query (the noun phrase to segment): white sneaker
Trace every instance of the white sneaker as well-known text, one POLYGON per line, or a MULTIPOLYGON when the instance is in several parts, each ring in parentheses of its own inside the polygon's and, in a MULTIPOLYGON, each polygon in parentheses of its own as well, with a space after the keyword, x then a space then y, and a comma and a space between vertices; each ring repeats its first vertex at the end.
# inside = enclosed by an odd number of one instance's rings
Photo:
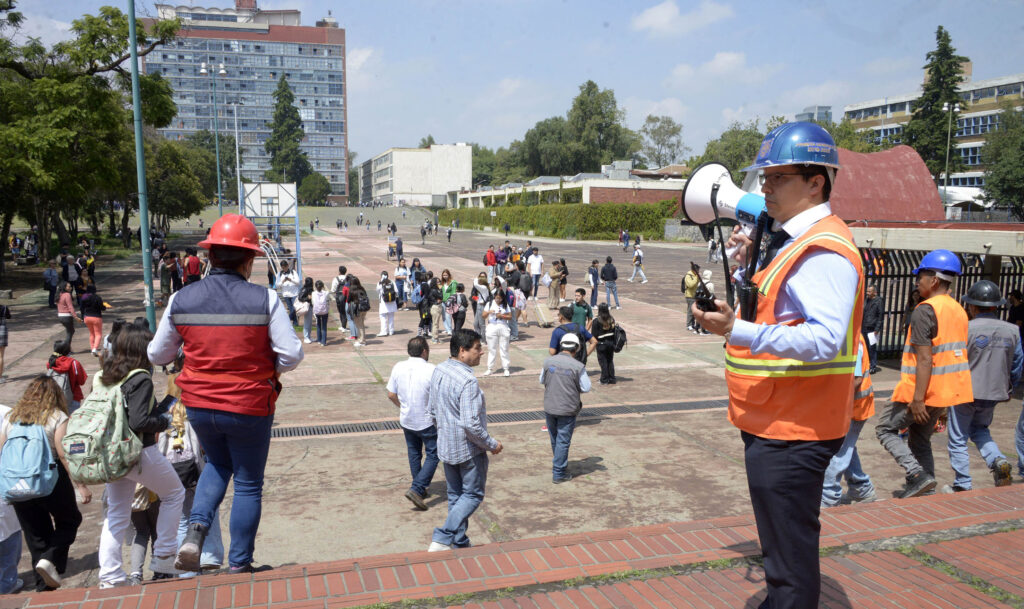
POLYGON ((450 546, 434 541, 433 540, 427 550, 429 552, 435 552, 451 550, 450 546))
POLYGON ((629 282, 631 282, 635 281, 631 278, 626 280, 629 282))
POLYGON ((61 585, 61 577, 53 563, 46 559, 40 559, 35 566, 35 570, 41 577, 48 587, 53 588, 59 588, 61 585))
POLYGON ((621 310, 621 306, 616 306, 615 309, 617 310, 621 310))
POLYGON ((649 280, 645 279, 640 283, 645 284, 649 282, 647 281, 649 280))
POLYGON ((304 343, 309 344, 313 343, 312 342, 309 338, 304 338, 304 343))
POLYGON ((509 377, 510 375, 510 371, 507 369, 504 370, 504 375, 505 377, 509 377))
POLYGON ((488 369, 484 372, 483 376, 488 376, 492 374, 493 372, 493 371, 488 369))
POLYGON ((108 589, 120 587, 124 587, 128 586, 127 580, 123 580, 115 582, 100 582, 99 589, 108 589))

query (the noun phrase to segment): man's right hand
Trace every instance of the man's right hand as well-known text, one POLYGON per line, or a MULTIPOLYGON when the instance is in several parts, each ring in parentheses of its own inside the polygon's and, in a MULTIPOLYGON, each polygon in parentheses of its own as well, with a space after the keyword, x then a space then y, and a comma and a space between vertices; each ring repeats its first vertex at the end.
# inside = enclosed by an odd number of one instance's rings
POLYGON ((726 244, 727 251, 733 248, 739 246, 738 251, 731 257, 741 265, 746 265, 746 260, 748 247, 752 242, 749 236, 744 232, 741 225, 736 225, 726 244))
POLYGON ((491 450, 490 452, 495 455, 499 454, 503 450, 503 446, 501 442, 497 440, 494 441, 497 443, 497 447, 491 450))

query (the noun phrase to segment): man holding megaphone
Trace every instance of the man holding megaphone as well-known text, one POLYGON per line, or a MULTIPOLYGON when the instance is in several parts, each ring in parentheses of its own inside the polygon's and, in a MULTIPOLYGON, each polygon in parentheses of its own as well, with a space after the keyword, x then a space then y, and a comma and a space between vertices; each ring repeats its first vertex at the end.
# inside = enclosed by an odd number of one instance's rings
POLYGON ((763 553, 768 596, 761 607, 817 608, 820 591, 819 544, 819 510, 824 474, 833 455, 840 449, 851 419, 854 374, 863 308, 863 272, 859 252, 845 223, 831 212, 828 201, 839 165, 837 148, 831 136, 817 124, 798 122, 781 125, 765 136, 754 164, 743 171, 757 171, 767 215, 774 221, 774 231, 763 254, 750 247, 751 240, 737 227, 726 246, 739 247, 734 260, 751 265, 746 275, 754 298, 740 298, 740 318, 724 300, 714 300, 715 311, 703 311, 695 304, 692 311, 703 328, 727 340, 726 377, 730 395, 729 420, 742 431, 749 490, 763 553))

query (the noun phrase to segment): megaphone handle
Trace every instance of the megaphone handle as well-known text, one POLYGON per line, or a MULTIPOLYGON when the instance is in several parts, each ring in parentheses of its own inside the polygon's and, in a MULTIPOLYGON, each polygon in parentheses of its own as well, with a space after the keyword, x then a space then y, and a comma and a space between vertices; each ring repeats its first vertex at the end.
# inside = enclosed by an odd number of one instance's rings
POLYGON ((719 242, 719 246, 723 253, 724 281, 726 288, 726 301, 730 308, 735 308, 735 292, 733 284, 730 277, 729 266, 729 260, 736 250, 729 254, 726 249, 717 202, 717 194, 720 188, 720 184, 716 182, 712 186, 710 196, 711 207, 713 211, 715 220, 715 227, 718 232, 719 242))

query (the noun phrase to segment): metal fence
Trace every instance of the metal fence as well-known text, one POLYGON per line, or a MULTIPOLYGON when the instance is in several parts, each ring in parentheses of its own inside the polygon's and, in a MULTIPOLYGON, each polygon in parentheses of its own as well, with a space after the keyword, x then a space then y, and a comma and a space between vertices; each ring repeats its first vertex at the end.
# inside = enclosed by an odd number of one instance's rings
MULTIPOLYGON (((911 299, 916 293, 913 271, 927 252, 912 250, 888 250, 860 248, 868 283, 875 286, 883 303, 884 317, 882 334, 879 338, 878 351, 879 357, 897 357, 902 351, 910 312, 915 304, 911 299)), ((1024 257, 1001 257, 999 266, 986 271, 983 257, 972 254, 958 254, 964 271, 963 276, 954 284, 952 296, 959 301, 963 294, 979 279, 988 279, 996 282, 1005 297, 1014 289, 1024 289, 1024 257)), ((1009 309, 1004 307, 998 312, 1001 318, 1006 319, 1009 309)), ((950 243, 951 249, 956 245, 950 243)))

